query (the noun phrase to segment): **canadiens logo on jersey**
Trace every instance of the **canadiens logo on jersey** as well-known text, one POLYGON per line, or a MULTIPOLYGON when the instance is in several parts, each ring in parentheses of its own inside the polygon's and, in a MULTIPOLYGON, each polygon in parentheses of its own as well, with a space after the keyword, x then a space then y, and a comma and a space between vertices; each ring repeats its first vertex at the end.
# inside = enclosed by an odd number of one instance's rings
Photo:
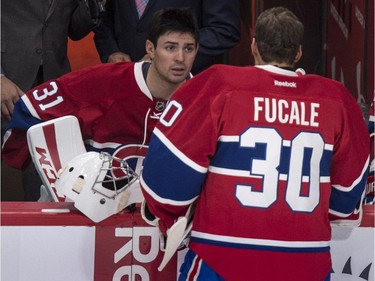
MULTIPOLYGON (((145 156, 148 150, 148 146, 144 145, 131 144, 129 145, 123 145, 117 148, 114 152, 112 156, 118 158, 125 160, 133 171, 139 176, 143 168, 143 164, 145 156)), ((124 176, 124 175, 117 174, 116 176, 119 177, 124 176)), ((121 172, 120 168, 118 171, 121 172)), ((118 162, 113 162, 116 163, 120 163, 118 162)))

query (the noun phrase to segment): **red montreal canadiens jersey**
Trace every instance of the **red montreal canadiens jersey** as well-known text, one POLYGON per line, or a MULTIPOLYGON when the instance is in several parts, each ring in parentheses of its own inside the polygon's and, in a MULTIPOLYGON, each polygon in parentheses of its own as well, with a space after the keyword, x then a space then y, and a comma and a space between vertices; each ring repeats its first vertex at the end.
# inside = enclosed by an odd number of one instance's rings
POLYGON ((49 81, 29 91, 16 104, 14 114, 4 138, 5 142, 2 151, 3 161, 16 168, 25 167, 29 160, 29 155, 26 137, 26 130, 30 127, 41 122, 67 115, 73 115, 78 118, 83 138, 88 150, 106 151, 110 153, 114 153, 121 158, 121 145, 133 146, 145 151, 131 152, 135 155, 145 155, 148 146, 140 146, 149 143, 151 133, 159 118, 165 106, 166 101, 154 99, 148 89, 142 73, 142 63, 119 63, 115 64, 103 64, 73 72, 54 80, 49 81))
POLYGON ((350 216, 363 195, 367 176, 369 152, 369 136, 361 111, 350 93, 338 82, 314 75, 299 76, 294 72, 270 66, 256 67, 213 66, 185 84, 174 94, 155 129, 145 162, 141 180, 142 189, 151 212, 160 218, 159 225, 164 233, 179 216, 183 216, 191 203, 197 201, 189 247, 223 278, 230 281, 246 280, 259 281, 279 280, 298 281, 322 281, 332 269, 329 248, 331 236, 329 213, 342 218, 350 216))

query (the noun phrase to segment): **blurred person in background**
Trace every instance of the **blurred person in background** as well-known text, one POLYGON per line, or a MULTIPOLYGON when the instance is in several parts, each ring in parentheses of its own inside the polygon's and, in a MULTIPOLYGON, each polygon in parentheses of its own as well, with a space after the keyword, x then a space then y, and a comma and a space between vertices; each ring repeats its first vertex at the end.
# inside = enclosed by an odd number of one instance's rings
POLYGON ((240 20, 240 4, 239 0, 222 0, 220 1, 212 0, 128 0, 124 1, 120 0, 106 0, 105 11, 101 24, 95 30, 94 40, 98 52, 103 63, 111 63, 123 61, 138 61, 142 59, 149 59, 145 51, 144 47, 148 32, 151 18, 154 12, 162 8, 168 7, 183 8, 183 7, 190 8, 195 15, 197 19, 200 30, 199 50, 191 73, 196 74, 216 62, 223 62, 223 56, 234 46, 239 42, 241 25, 240 20))
MULTIPOLYGON (((56 0, 1 0, 1 107, 2 137, 9 120, 12 116, 15 102, 28 90, 46 81, 56 78, 71 71, 67 53, 68 37, 72 40, 80 40, 92 31, 96 23, 90 12, 90 5, 96 4, 96 0, 66 0, 62 1, 56 0)), ((40 196, 40 188, 41 182, 32 164, 23 170, 22 177, 24 196, 24 201, 37 201, 40 196)), ((2 162, 2 181, 11 170, 2 162)), ((16 187, 4 187, 12 182, 2 183, 3 189, 16 187)), ((15 178, 11 176, 7 178, 15 178)))

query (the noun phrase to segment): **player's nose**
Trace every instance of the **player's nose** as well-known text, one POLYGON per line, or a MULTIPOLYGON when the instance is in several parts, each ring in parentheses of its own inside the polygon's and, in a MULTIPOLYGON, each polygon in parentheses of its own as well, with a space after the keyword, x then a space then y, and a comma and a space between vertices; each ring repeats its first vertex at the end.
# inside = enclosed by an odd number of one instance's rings
POLYGON ((175 55, 175 60, 181 62, 183 62, 185 59, 185 54, 183 49, 182 48, 178 50, 175 55))

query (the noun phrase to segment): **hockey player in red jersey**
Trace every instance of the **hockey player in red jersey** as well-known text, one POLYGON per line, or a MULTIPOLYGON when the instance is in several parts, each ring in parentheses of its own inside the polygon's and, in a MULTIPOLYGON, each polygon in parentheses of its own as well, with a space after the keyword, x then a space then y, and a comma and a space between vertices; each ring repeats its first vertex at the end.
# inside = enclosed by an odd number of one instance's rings
POLYGON ((186 83, 174 94, 153 133, 141 178, 141 184, 146 202, 145 217, 151 221, 153 214, 164 236, 180 217, 184 217, 191 203, 196 204, 188 251, 180 271, 180 280, 272 281, 276 280, 301 281, 328 281, 331 268, 330 245, 331 234, 330 215, 334 216, 342 225, 347 218, 356 218, 352 225, 358 225, 360 216, 357 207, 361 207, 368 170, 369 158, 369 135, 360 109, 355 100, 341 83, 315 75, 300 75, 291 69, 302 54, 303 24, 286 8, 276 7, 263 12, 257 20, 251 47, 257 66, 239 67, 219 65, 211 67, 186 83))
MULTIPOLYGON (((26 130, 33 125, 62 116, 73 115, 78 118, 84 141, 89 151, 106 151, 118 157, 124 157, 126 153, 144 157, 150 138, 151 133, 165 107, 167 101, 176 89, 187 79, 191 77, 190 71, 198 49, 199 31, 195 18, 190 11, 177 9, 161 9, 154 17, 146 44, 146 50, 152 61, 147 61, 132 63, 103 64, 83 69, 44 83, 26 93, 15 106, 14 114, 5 134, 2 155, 4 161, 11 166, 20 169, 26 166, 30 159, 26 138, 26 130)), ((133 166, 134 170, 139 170, 139 168, 133 166)))

